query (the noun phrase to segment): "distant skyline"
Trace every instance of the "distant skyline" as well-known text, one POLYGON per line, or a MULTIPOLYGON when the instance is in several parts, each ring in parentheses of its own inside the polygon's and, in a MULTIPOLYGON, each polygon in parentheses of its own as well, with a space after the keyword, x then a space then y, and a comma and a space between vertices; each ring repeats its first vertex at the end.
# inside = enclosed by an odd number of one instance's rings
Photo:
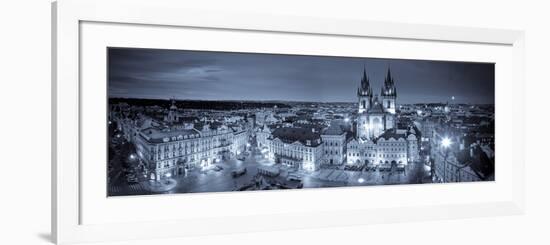
POLYGON ((401 104, 448 102, 454 96, 454 103, 485 104, 494 104, 494 63, 484 63, 410 60, 321 56, 289 55, 221 52, 149 49, 108 48, 108 94, 110 98, 137 98, 154 99, 205 100, 297 101, 312 102, 357 102, 356 92, 365 68, 375 95, 379 93, 389 67, 397 88, 397 102, 401 104))

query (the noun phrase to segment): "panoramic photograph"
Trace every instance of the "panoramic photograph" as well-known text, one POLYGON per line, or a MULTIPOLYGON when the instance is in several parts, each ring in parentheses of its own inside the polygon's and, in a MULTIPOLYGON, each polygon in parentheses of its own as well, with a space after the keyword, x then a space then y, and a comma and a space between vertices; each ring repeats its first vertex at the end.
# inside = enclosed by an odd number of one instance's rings
POLYGON ((107 101, 107 193, 108 197, 161 194, 254 191, 292 189, 495 181, 494 111, 495 93, 495 64, 490 63, 299 55, 128 48, 109 47, 107 51, 107 101))

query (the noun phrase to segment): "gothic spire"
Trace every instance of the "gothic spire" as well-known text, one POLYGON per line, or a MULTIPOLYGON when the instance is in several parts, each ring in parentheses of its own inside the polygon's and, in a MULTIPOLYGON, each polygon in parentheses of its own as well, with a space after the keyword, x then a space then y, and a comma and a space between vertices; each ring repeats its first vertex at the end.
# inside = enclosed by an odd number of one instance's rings
POLYGON ((387 74, 384 81, 384 84, 381 89, 381 95, 392 96, 396 96, 396 90, 394 80, 393 76, 392 78, 390 67, 388 67, 387 74))
POLYGON ((390 67, 388 67, 387 73, 385 81, 385 84, 386 86, 393 85, 393 79, 391 75, 390 67))
POLYGON ((366 68, 364 68, 363 75, 362 75, 360 87, 358 89, 358 95, 363 95, 372 96, 372 89, 370 85, 370 81, 366 73, 366 68))
POLYGON ((369 85, 369 80, 366 74, 366 68, 364 68, 363 75, 361 81, 361 86, 363 89, 368 87, 370 84, 369 85))

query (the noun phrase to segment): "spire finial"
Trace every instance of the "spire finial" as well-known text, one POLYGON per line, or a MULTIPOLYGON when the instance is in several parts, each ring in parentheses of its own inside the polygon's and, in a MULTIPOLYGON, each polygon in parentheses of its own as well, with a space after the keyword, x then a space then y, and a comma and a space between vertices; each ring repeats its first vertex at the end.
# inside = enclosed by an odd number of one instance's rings
POLYGON ((366 68, 364 65, 363 75, 362 79, 362 83, 364 83, 368 82, 368 79, 366 73, 366 68))

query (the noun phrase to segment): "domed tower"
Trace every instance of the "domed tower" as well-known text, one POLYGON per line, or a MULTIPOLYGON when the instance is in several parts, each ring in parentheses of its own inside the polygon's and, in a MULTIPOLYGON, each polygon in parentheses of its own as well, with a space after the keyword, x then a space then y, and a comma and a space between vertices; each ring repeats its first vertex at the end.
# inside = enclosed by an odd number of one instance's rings
POLYGON ((357 91, 358 100, 359 104, 359 113, 361 113, 365 112, 370 108, 372 101, 373 94, 369 79, 366 74, 366 69, 364 69, 363 75, 362 77, 360 86, 357 91))
POLYGON ((396 93, 396 89, 393 77, 391 76, 391 72, 389 68, 388 69, 387 74, 385 79, 384 84, 381 89, 381 93, 380 94, 382 99, 382 103, 385 110, 391 114, 395 114, 396 112, 396 99, 397 95, 396 93))
POLYGON ((171 105, 169 109, 166 121, 170 123, 174 123, 178 121, 177 113, 178 107, 177 109, 176 103, 174 99, 171 100, 171 105))

